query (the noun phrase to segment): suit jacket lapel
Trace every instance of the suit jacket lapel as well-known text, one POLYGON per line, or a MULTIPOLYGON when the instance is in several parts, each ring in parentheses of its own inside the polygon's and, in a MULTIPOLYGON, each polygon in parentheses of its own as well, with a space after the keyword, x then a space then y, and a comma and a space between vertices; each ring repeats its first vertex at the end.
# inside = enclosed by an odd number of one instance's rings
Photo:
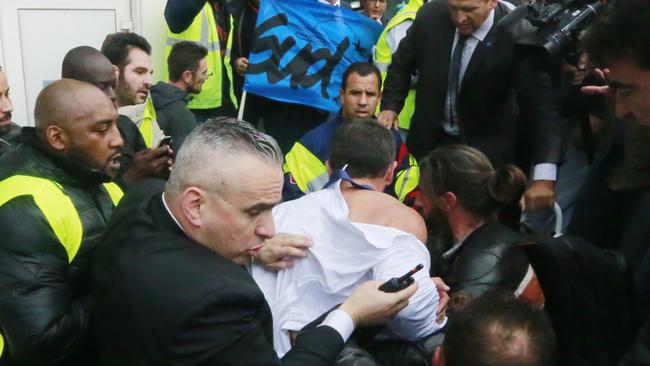
POLYGON ((490 50, 494 45, 497 38, 496 36, 498 31, 498 23, 502 17, 506 15, 507 12, 500 3, 495 10, 495 14, 492 27, 484 39, 485 40, 479 42, 473 53, 462 81, 460 91, 462 91, 467 82, 473 77, 482 62, 484 61, 490 50))
POLYGON ((489 51, 492 46, 492 41, 490 35, 493 31, 495 27, 493 27, 484 40, 479 42, 474 51, 471 58, 464 75, 461 85, 460 91, 462 91, 467 83, 473 76, 482 62, 486 57, 489 51))

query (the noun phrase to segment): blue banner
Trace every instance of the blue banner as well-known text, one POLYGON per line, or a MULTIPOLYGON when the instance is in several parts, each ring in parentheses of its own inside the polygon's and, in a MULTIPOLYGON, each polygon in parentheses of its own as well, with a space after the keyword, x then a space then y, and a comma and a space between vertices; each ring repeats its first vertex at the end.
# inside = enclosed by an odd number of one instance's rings
POLYGON ((372 54, 372 49, 383 29, 378 23, 354 11, 321 3, 316 0, 262 0, 256 26, 256 38, 250 53, 244 88, 248 92, 284 102, 298 103, 334 112, 340 109, 338 98, 343 73, 350 64, 361 61, 370 61, 372 54))

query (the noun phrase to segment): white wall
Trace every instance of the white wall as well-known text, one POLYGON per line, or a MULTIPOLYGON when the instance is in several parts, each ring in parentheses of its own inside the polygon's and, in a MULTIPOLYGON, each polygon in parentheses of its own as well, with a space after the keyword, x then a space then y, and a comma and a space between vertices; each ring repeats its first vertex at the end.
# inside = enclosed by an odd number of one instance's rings
POLYGON ((99 29, 119 30, 125 28, 130 28, 148 39, 153 48, 154 80, 161 80, 167 77, 163 73, 166 33, 164 14, 165 0, 74 0, 0 0, 0 63, 6 71, 14 104, 14 122, 24 125, 33 124, 32 110, 35 98, 47 80, 57 79, 60 74, 60 63, 64 54, 71 48, 83 44, 99 47, 104 34, 99 29), (99 19, 97 14, 114 14, 115 27, 103 23, 107 19, 99 19), (85 9, 89 10, 87 20, 84 14, 85 9))
POLYGON ((154 78, 156 81, 165 79, 167 77, 163 73, 165 60, 166 26, 164 16, 164 11, 166 0, 132 0, 132 17, 134 21, 135 31, 147 39, 152 46, 152 57, 154 65, 154 78))

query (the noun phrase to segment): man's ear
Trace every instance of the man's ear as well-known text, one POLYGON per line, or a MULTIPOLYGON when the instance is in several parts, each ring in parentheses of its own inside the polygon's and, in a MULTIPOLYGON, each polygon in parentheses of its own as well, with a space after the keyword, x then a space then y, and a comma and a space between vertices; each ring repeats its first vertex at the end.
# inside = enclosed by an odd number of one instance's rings
POLYGON ((384 175, 385 182, 387 186, 391 184, 393 181, 395 177, 395 171, 397 166, 397 162, 393 160, 389 166, 386 171, 384 175))
POLYGON ((182 73, 181 78, 181 79, 185 84, 190 85, 192 84, 193 78, 194 76, 192 72, 188 70, 186 70, 182 73))
POLYGON ((58 126, 54 125, 51 125, 46 128, 45 133, 45 138, 47 139, 47 143, 55 150, 59 152, 65 151, 69 144, 69 137, 65 131, 58 126))
POLYGON ((457 202, 458 204, 457 198, 454 193, 450 192, 446 192, 441 196, 442 198, 442 204, 441 209, 445 212, 447 213, 453 211, 457 206, 457 202))
POLYGON ((444 366, 445 364, 444 359, 443 348, 441 347, 436 347, 433 358, 432 363, 435 366, 444 366))
POLYGON ((328 174, 329 175, 331 175, 333 170, 332 169, 330 163, 330 161, 328 160, 326 160, 325 163, 328 174))
POLYGON ((120 73, 119 69, 116 65, 112 65, 113 70, 114 74, 115 72, 116 80, 119 80, 120 77, 120 73))
POLYGON ((344 94, 344 90, 342 87, 339 91, 339 102, 341 107, 342 107, 344 103, 343 98, 344 94))
POLYGON ((195 187, 189 187, 181 194, 180 203, 182 213, 186 220, 193 226, 198 228, 202 226, 201 206, 205 204, 207 196, 206 197, 206 192, 199 188, 195 187))

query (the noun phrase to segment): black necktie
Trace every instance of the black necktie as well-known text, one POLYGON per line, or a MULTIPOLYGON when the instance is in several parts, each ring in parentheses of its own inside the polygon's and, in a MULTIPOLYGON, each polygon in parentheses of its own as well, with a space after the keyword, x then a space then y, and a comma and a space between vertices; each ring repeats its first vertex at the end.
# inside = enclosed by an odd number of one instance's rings
POLYGON ((448 81, 448 90, 450 97, 450 112, 449 110, 450 125, 453 126, 457 123, 457 114, 456 101, 459 90, 459 85, 461 61, 465 42, 468 36, 459 34, 458 40, 453 52, 449 70, 448 81))

